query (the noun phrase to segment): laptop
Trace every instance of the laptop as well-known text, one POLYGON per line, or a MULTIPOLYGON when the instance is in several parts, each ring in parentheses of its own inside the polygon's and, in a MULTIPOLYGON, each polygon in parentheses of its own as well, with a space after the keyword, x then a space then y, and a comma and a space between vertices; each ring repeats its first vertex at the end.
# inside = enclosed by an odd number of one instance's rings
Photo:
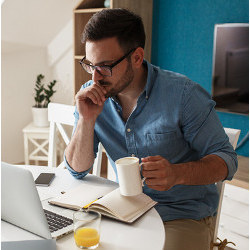
POLYGON ((48 204, 48 201, 41 203, 34 181, 32 173, 24 167, 9 164, 2 162, 1 167, 1 219, 14 225, 47 239, 57 239, 73 231, 73 213, 74 211, 66 209, 55 207, 48 204))

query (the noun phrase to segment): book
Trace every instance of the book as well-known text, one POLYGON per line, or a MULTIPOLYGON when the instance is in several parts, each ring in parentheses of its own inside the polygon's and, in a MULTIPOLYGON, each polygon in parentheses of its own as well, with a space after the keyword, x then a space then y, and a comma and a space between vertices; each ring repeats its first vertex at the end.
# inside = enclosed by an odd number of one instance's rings
POLYGON ((100 213, 105 216, 127 223, 132 223, 141 216, 154 206, 157 202, 153 201, 150 197, 143 193, 135 196, 124 196, 120 194, 120 189, 114 186, 110 187, 104 186, 105 187, 100 186, 92 187, 86 184, 82 184, 75 188, 70 190, 64 194, 50 200, 49 204, 55 205, 66 208, 75 210, 84 209, 89 210, 96 211, 100 213))

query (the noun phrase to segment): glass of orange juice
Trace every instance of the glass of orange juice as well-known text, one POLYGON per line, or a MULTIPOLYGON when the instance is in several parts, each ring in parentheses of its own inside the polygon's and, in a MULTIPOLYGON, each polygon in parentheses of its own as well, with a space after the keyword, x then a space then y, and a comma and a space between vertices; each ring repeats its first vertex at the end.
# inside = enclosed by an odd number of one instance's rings
POLYGON ((76 212, 75 212, 73 216, 74 228, 74 236, 75 242, 78 247, 82 249, 94 249, 98 247, 100 239, 100 230, 101 214, 93 211, 80 210, 76 212))

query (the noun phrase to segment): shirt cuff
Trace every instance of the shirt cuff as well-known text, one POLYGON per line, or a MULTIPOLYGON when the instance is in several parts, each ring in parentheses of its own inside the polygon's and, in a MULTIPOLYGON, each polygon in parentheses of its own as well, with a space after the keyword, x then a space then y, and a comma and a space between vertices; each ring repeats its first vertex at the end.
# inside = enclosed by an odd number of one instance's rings
POLYGON ((68 162, 67 161, 65 154, 64 152, 64 162, 66 167, 72 176, 76 178, 77 179, 81 179, 86 176, 89 172, 91 168, 88 170, 80 172, 78 172, 71 168, 68 162))
POLYGON ((232 157, 227 154, 223 152, 215 152, 217 153, 213 153, 213 154, 218 156, 224 160, 226 162, 228 170, 228 174, 226 178, 224 179, 227 180, 232 180, 233 177, 237 170, 238 163, 237 158, 236 156, 236 158, 232 157))

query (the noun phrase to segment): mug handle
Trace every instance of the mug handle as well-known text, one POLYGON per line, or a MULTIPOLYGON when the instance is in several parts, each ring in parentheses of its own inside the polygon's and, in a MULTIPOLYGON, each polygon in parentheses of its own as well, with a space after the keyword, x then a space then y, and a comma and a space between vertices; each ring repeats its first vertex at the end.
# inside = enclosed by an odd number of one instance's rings
MULTIPOLYGON (((142 187, 144 187, 144 182, 146 179, 146 177, 143 177, 141 181, 142 181, 142 187)), ((140 171, 141 169, 142 163, 140 163, 139 165, 140 171)))

